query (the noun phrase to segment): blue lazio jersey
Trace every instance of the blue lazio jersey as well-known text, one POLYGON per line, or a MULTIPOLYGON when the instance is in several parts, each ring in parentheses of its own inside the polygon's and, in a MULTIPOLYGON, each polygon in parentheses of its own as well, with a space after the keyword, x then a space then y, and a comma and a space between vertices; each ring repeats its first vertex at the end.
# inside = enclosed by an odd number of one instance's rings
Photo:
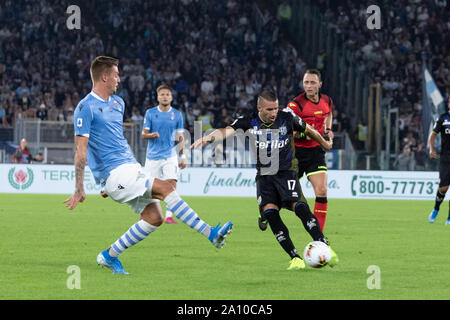
POLYGON ((147 110, 145 115, 143 129, 148 129, 150 133, 157 132, 159 133, 159 138, 148 140, 147 152, 146 155, 147 159, 154 160, 166 159, 176 155, 175 144, 176 131, 180 131, 184 128, 183 124, 182 113, 179 111, 171 107, 167 112, 162 112, 158 105, 157 107, 151 108, 147 110))
POLYGON ((89 138, 87 150, 87 163, 97 183, 104 185, 111 171, 121 165, 127 163, 137 163, 129 145, 123 134, 123 117, 125 106, 124 101, 119 96, 111 95, 108 101, 104 100, 93 91, 78 103, 74 113, 74 123, 75 135, 84 136, 89 138))

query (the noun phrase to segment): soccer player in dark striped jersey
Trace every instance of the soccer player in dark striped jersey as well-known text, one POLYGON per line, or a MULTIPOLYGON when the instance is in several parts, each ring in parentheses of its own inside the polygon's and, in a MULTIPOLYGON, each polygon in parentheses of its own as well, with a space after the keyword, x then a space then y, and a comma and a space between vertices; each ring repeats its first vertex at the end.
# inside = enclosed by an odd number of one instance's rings
MULTIPOLYGON (((305 268, 305 264, 296 249, 289 235, 288 229, 282 220, 279 211, 283 208, 293 211, 302 222, 304 227, 314 241, 321 241, 328 244, 321 230, 317 219, 312 213, 302 193, 296 170, 297 162, 294 155, 293 132, 295 131, 304 133, 316 141, 324 148, 328 150, 332 147, 332 140, 327 141, 315 130, 298 117, 288 108, 280 110, 276 94, 270 91, 263 91, 258 98, 257 113, 236 119, 233 123, 224 128, 217 129, 210 134, 194 142, 190 148, 203 146, 208 143, 221 141, 235 134, 236 130, 243 130, 250 140, 256 154, 256 170, 257 198, 261 215, 260 226, 264 231, 266 225, 261 222, 267 223, 281 246, 291 259, 288 270, 297 270, 305 268)), ((332 259, 329 264, 334 267, 338 260, 337 256, 332 249, 332 259)))
MULTIPOLYGON (((448 110, 439 117, 436 122, 430 135, 429 140, 430 152, 429 154, 431 159, 440 159, 439 174, 440 181, 435 200, 435 205, 434 209, 429 216, 429 222, 434 223, 439 211, 440 206, 444 199, 450 184, 450 98, 447 104, 448 110), (435 139, 438 134, 441 134, 441 153, 439 156, 435 150, 435 139)), ((449 214, 447 219, 445 225, 450 226, 450 201, 449 203, 449 214)))

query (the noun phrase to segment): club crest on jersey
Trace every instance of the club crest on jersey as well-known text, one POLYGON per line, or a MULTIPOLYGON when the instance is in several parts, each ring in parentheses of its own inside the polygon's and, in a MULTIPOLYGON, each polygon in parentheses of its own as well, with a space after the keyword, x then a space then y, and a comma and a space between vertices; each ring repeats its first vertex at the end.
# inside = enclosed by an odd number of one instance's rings
POLYGON ((175 113, 173 112, 171 112, 171 120, 174 120, 175 118, 175 113))
POLYGON ((121 108, 120 104, 115 100, 113 100, 115 107, 121 112, 122 111, 121 108))

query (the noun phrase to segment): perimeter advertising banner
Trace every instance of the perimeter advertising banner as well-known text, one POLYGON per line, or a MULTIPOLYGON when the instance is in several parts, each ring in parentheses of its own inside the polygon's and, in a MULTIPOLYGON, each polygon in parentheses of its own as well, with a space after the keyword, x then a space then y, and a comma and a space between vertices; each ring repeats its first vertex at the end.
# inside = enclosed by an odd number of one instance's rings
MULTIPOLYGON (((363 199, 394 199, 417 200, 433 200, 437 191, 439 181, 437 172, 371 171, 328 170, 328 198, 363 199)), ((247 168, 187 168, 181 171, 177 189, 181 196, 217 196, 256 197, 255 169, 247 168)), ((74 167, 69 165, 38 165, 0 164, 0 193, 28 193, 69 194, 73 193, 75 182, 74 167)), ((101 188, 95 181, 88 167, 85 172, 85 190, 87 194, 98 194, 101 188)), ((313 198, 314 194, 311 184, 303 177, 300 181, 304 193, 307 198, 313 198)))
MULTIPOLYGON (((9 164, 0 164, 0 193, 28 193, 65 194, 69 194, 73 193, 75 186, 75 177, 74 166, 66 165, 41 165, 9 164)), ((101 187, 95 183, 94 179, 90 170, 86 167, 84 182, 85 190, 87 194, 100 193, 101 187)))

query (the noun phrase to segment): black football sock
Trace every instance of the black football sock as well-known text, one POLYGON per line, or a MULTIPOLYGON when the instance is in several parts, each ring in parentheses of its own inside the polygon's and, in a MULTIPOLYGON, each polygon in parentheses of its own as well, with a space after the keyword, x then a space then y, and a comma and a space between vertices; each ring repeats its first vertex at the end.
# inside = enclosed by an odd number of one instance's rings
POLYGON ((278 210, 274 209, 268 209, 264 211, 264 217, 266 218, 271 229, 280 245, 291 258, 300 257, 289 236, 289 232, 286 226, 281 219, 280 215, 278 210))
POLYGON ((439 211, 441 203, 442 203, 445 197, 445 193, 443 194, 438 190, 440 189, 438 189, 435 200, 435 205, 434 209, 438 211, 439 211))
POLYGON ((295 209, 295 214, 299 217, 303 224, 305 229, 310 235, 314 241, 320 241, 328 244, 328 242, 321 231, 319 223, 317 219, 310 210, 308 205, 304 202, 301 201, 296 204, 295 209))

